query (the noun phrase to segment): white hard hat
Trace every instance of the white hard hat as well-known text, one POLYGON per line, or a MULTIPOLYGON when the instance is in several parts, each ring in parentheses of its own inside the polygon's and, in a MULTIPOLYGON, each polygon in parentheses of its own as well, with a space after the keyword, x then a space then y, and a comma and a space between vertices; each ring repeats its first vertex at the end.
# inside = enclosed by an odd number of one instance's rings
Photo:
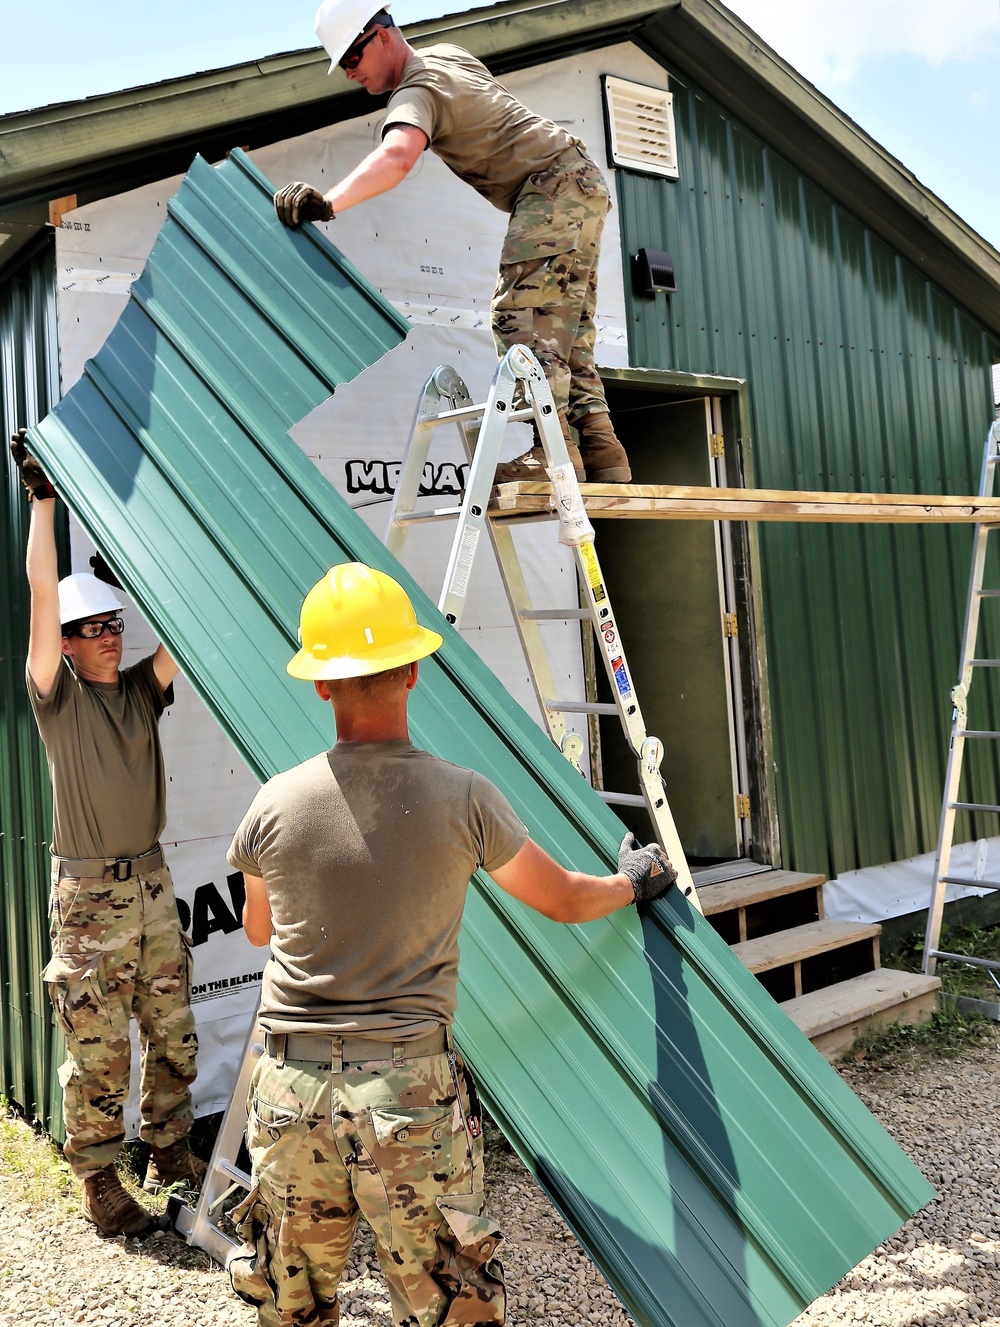
POLYGON ((120 611, 124 606, 115 595, 113 588, 90 573, 76 573, 62 579, 58 585, 60 620, 61 625, 102 614, 120 611))
POLYGON ((390 3, 379 4, 377 0, 323 0, 316 14, 314 23, 316 34, 330 56, 331 62, 328 74, 332 74, 346 51, 363 32, 374 15, 390 8, 390 3))

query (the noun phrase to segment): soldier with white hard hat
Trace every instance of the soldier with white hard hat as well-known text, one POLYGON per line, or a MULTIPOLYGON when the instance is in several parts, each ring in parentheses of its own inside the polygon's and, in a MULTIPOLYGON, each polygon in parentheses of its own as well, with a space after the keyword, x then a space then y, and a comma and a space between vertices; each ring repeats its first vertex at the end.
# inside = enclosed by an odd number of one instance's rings
POLYGON ((272 947, 263 978, 259 1016, 266 1043, 250 1084, 247 1139, 253 1167, 252 1188, 233 1214, 247 1249, 228 1264, 235 1290, 258 1307, 260 1327, 338 1323, 337 1289, 361 1214, 371 1226, 391 1299, 393 1322, 411 1327, 485 1327, 505 1321, 500 1230, 485 1206, 481 1110, 472 1076, 452 1038, 459 959, 458 938, 469 881, 481 867, 501 889, 555 921, 583 922, 661 895, 677 877, 656 844, 642 848, 627 834, 614 876, 598 877, 564 869, 533 841, 505 796, 486 778, 416 748, 409 740, 407 706, 422 661, 442 646, 442 635, 419 624, 408 595, 392 577, 357 562, 331 568, 306 596, 300 616, 300 648, 287 665, 290 675, 313 683, 320 700, 332 704, 337 739, 332 749, 274 777, 261 788, 236 832, 228 859, 246 878, 244 927, 251 942, 272 947))
MULTIPOLYGON (((351 173, 323 193, 302 181, 290 184, 275 194, 276 213, 287 226, 330 221, 343 211, 397 187, 428 147, 459 177, 509 217, 491 309, 491 328, 500 355, 516 344, 528 345, 539 361, 550 385, 571 460, 581 480, 603 483, 630 482, 629 461, 611 423, 604 388, 595 366, 597 274, 601 233, 611 201, 607 183, 580 139, 525 107, 468 51, 447 42, 414 49, 395 25, 388 8, 372 9, 377 0, 323 0, 315 19, 316 32, 331 58, 330 73, 338 67, 373 96, 390 94, 379 145, 351 173), (579 447, 569 430, 578 430, 579 447)), ((546 478, 544 451, 538 442, 527 454, 498 466, 496 482, 546 478)))
POLYGON ((154 1193, 169 1185, 198 1183, 206 1168, 188 1147, 197 1043, 190 1003, 191 953, 180 927, 171 878, 159 841, 165 822, 165 776, 157 722, 171 700, 177 666, 163 646, 136 664, 122 669, 123 604, 113 586, 87 572, 58 579, 55 529, 56 493, 27 447, 23 428, 12 438, 11 451, 31 500, 27 563, 31 608, 26 675, 29 697, 47 755, 53 796, 52 888, 50 902, 51 959, 43 974, 69 1055, 59 1075, 64 1091, 65 1155, 83 1188, 82 1213, 105 1234, 142 1235, 154 1227, 156 1218, 124 1190, 114 1163, 125 1137, 124 1110, 130 1079, 130 1020, 137 1020, 142 1054, 140 1135, 152 1148, 143 1187, 154 1193))

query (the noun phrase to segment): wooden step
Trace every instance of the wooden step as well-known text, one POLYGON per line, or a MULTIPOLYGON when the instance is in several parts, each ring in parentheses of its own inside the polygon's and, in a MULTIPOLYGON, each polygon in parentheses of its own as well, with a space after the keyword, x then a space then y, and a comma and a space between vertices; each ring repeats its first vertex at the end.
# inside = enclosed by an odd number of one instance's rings
POLYGON ((807 924, 776 932, 732 946, 733 952, 755 974, 800 962, 804 959, 871 938, 876 944, 882 928, 879 924, 868 924, 845 921, 819 920, 807 924))
POLYGON ((850 1049, 856 1040, 871 1028, 896 1022, 919 1023, 929 1018, 936 1007, 940 978, 881 968, 825 988, 782 1002, 781 1007, 828 1060, 833 1061, 850 1049))
POLYGON ((808 889, 821 888, 825 881, 824 875, 778 870, 767 872, 704 886, 697 890, 705 917, 808 889))
POLYGON ((877 969, 880 965, 879 945, 880 925, 845 921, 816 920, 731 945, 733 951, 758 979, 771 996, 779 1003, 877 969))

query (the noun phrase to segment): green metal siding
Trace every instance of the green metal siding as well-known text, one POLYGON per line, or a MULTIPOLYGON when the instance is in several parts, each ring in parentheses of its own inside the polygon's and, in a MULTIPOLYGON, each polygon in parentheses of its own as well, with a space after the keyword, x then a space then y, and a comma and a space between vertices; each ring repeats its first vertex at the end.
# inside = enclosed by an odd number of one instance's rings
POLYGON ((50 828, 50 803, 47 770, 24 685, 29 604, 24 565, 29 506, 5 444, 14 429, 42 419, 58 398, 58 360, 55 309, 54 245, 51 236, 0 281, 0 415, 4 488, 0 511, 0 756, 0 1078, 0 1090, 58 1136, 61 1127, 60 1096, 55 1070, 63 1051, 40 975, 47 959, 48 843, 50 828))
MULTIPOLYGON (((643 245, 671 250, 679 289, 672 296, 629 294, 630 355, 636 365, 747 379, 754 474, 760 487, 967 494, 977 491, 982 442, 992 414, 988 369, 1000 350, 983 328, 806 178, 680 77, 672 76, 681 179, 674 183, 619 170, 618 187, 625 261, 643 245)), ((971 540, 968 529, 764 525, 760 542, 783 866, 829 873, 916 855, 935 846, 971 540)), ((974 800, 996 801, 1000 783, 987 753, 980 752, 967 790, 974 800)), ((995 832, 985 817, 964 817, 961 838, 995 832)))
MULTIPOLYGON (((270 183, 238 152, 216 170, 198 160, 184 183, 124 315, 77 385, 32 436, 59 486, 251 766, 264 776, 327 747, 331 736, 330 710, 284 672, 303 595, 328 566, 356 558, 392 572, 409 590, 419 616, 446 637, 442 650, 424 662, 410 708, 413 740, 448 759, 483 770, 503 788, 539 843, 579 869, 604 872, 614 863, 622 826, 286 434, 347 375, 402 338, 405 325, 311 226, 288 232, 274 218, 270 183)), ((641 1323, 649 1327, 781 1327, 932 1196, 924 1179, 709 926, 676 891, 641 915, 630 908, 588 926, 559 926, 521 906, 482 877, 471 890, 463 928, 458 1034, 499 1121, 641 1323)))

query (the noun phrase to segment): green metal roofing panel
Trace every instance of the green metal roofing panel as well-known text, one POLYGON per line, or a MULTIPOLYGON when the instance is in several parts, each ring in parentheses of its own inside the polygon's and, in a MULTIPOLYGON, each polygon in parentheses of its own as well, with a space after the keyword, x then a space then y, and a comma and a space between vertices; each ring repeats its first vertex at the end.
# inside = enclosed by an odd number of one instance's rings
MULTIPOLYGON (((329 565, 356 559, 392 572, 411 593, 419 617, 446 637, 442 650, 424 662, 410 709, 413 740, 447 759, 478 768, 502 787, 540 844, 580 870, 604 872, 614 863, 622 826, 286 434, 339 381, 400 338, 404 325, 313 227, 289 233, 273 217, 270 184, 238 153, 217 169, 194 163, 123 316, 79 383, 31 436, 45 465, 227 732, 262 777, 326 748, 331 738, 329 709, 285 673, 303 595, 329 565)), ((482 877, 471 890, 463 928, 458 1033, 495 1116, 640 1322, 648 1327, 782 1327, 929 1199, 932 1189, 705 922, 676 892, 641 916, 631 908, 588 926, 557 926, 518 904, 482 877)))
MULTIPOLYGON (((972 494, 978 487, 982 440, 993 414, 989 365, 1000 356, 998 339, 789 162, 671 69, 680 169, 677 183, 617 172, 623 253, 651 245, 670 249, 676 267, 677 293, 646 298, 627 291, 632 363, 746 380, 751 413, 745 424, 757 484, 770 489, 972 494)), ((936 843, 949 734, 950 711, 971 551, 971 531, 948 527, 769 525, 759 533, 783 866, 829 874, 919 855, 936 843)), ((968 800, 994 803, 1000 794, 1000 768, 984 743, 969 774, 968 800)), ((962 839, 993 833, 988 817, 963 815, 962 839)))

